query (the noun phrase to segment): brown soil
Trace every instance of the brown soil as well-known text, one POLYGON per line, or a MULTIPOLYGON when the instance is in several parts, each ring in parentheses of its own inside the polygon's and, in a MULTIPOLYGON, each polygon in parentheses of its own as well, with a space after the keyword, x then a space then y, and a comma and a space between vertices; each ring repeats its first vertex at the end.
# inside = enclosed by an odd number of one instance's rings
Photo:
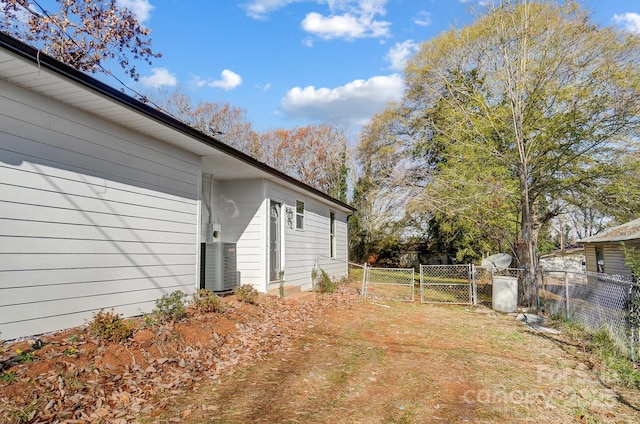
POLYGON ((126 422, 243 423, 247 422, 350 423, 430 423, 485 422, 524 423, 533 422, 568 423, 585 422, 619 423, 640 422, 640 392, 616 386, 605 370, 595 367, 580 345, 562 336, 551 336, 533 331, 508 315, 500 315, 483 308, 366 301, 358 298, 353 290, 345 286, 339 294, 320 296, 315 302, 300 304, 270 296, 261 296, 258 305, 243 304, 229 297, 225 313, 190 314, 187 320, 163 326, 146 327, 142 324, 127 344, 104 343, 80 328, 41 337, 42 347, 34 350, 27 341, 3 345, 2 372, 4 382, 0 382, 0 422, 126 422), (16 349, 33 354, 33 363, 17 363, 16 349))

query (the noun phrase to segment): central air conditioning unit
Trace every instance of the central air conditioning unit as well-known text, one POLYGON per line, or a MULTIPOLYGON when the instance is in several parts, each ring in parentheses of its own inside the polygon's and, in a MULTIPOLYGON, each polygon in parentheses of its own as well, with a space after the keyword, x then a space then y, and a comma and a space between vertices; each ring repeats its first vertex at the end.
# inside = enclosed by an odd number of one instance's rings
POLYGON ((200 288, 207 289, 217 293, 226 293, 234 291, 239 286, 239 275, 236 264, 236 243, 231 243, 216 242, 212 243, 201 243, 201 279, 200 288))

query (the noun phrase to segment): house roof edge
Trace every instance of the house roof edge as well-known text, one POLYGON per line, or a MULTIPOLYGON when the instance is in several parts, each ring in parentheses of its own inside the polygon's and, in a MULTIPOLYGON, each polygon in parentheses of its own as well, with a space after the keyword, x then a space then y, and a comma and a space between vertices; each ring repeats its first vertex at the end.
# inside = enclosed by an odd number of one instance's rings
POLYGON ((81 71, 46 54, 38 49, 12 37, 0 31, 0 47, 36 65, 47 69, 90 90, 108 98, 140 113, 151 119, 186 135, 204 144, 214 148, 257 168, 271 175, 312 193, 343 208, 352 212, 356 211, 354 207, 288 175, 230 146, 163 112, 144 103, 81 71))

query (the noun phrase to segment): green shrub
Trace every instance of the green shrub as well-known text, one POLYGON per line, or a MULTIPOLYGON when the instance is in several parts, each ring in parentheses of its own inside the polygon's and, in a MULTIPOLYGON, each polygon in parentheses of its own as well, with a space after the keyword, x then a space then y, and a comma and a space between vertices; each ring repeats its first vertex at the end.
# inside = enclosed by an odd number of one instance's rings
POLYGON ((9 383, 15 379, 16 377, 16 372, 12 370, 10 370, 3 372, 0 376, 0 381, 7 383, 9 383))
POLYGON ((221 298, 217 294, 212 291, 208 289, 199 290, 193 294, 193 298, 192 305, 195 310, 201 313, 212 312, 222 312, 224 308, 224 304, 221 298))
POLYGON ((74 347, 70 347, 66 349, 65 349, 63 353, 68 356, 78 355, 78 349, 74 347))
POLYGON ((133 334, 133 327, 131 322, 123 320, 120 315, 115 313, 113 310, 106 312, 102 310, 95 315, 92 321, 89 325, 89 331, 104 340, 123 343, 133 334))
POLYGON ((332 293, 336 290, 337 286, 335 282, 331 280, 331 279, 327 272, 320 269, 321 273, 320 277, 315 286, 315 291, 319 293, 332 293))
POLYGON ((252 304, 256 304, 258 300, 259 295, 257 290, 252 286, 248 284, 244 284, 238 287, 237 287, 234 293, 236 295, 237 299, 243 302, 252 304))
POLYGON ((186 317, 185 300, 188 295, 179 290, 178 290, 171 293, 163 295, 160 299, 156 300, 156 307, 151 313, 161 322, 176 321, 186 317))
POLYGON ((32 353, 34 352, 25 352, 19 349, 16 349, 16 355, 17 353, 16 361, 19 363, 30 363, 36 361, 36 356, 32 353))
POLYGON ((591 351, 601 358, 605 366, 604 371, 600 372, 608 372, 612 374, 607 377, 613 379, 624 386, 636 389, 640 388, 640 372, 636 368, 636 364, 629 360, 625 354, 621 353, 613 341, 608 331, 603 329, 596 332, 591 335, 590 346, 591 351))
POLYGON ((156 325, 157 323, 153 313, 145 315, 142 318, 143 322, 142 322, 144 327, 151 327, 156 325))

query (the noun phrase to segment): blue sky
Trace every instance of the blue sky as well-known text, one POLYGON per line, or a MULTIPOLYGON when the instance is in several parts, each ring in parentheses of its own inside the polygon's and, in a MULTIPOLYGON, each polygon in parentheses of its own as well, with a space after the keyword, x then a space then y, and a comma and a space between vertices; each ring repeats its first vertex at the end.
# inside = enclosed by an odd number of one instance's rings
MULTIPOLYGON (((400 98, 403 87, 402 71, 406 58, 416 50, 417 45, 452 27, 472 22, 469 7, 481 7, 482 1, 470 0, 246 0, 237 1, 219 0, 195 1, 183 0, 118 0, 119 4, 133 10, 145 26, 151 29, 154 50, 164 54, 150 66, 139 66, 140 80, 129 85, 143 92, 159 87, 170 91, 179 83, 194 99, 229 104, 246 110, 248 119, 258 131, 324 122, 359 125, 384 108, 387 101, 400 98)), ((636 0, 588 0, 580 3, 593 12, 594 20, 602 25, 613 25, 640 34, 640 2, 636 0)), ((117 81, 105 82, 118 87, 117 81)))

